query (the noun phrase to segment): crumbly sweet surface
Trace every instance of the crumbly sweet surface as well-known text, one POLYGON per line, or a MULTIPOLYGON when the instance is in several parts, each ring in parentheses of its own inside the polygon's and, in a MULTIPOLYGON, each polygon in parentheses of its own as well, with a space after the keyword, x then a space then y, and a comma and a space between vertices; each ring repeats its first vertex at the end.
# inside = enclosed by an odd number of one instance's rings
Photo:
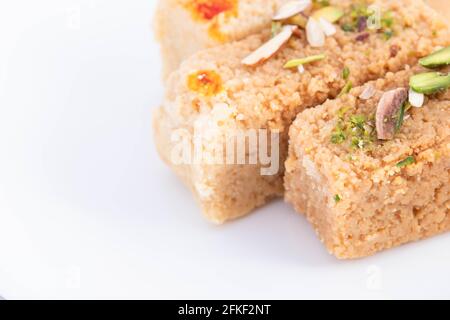
POLYGON ((342 110, 346 110, 347 117, 364 115, 368 120, 374 113, 383 93, 389 90, 407 86, 410 76, 423 70, 416 68, 396 73, 388 73, 385 78, 371 83, 376 89, 375 95, 367 101, 358 98, 367 85, 354 89, 348 94, 339 99, 329 101, 313 109, 306 110, 297 117, 290 130, 290 151, 286 166, 285 184, 287 201, 293 204, 298 211, 306 214, 330 252, 341 258, 356 258, 371 255, 378 251, 450 230, 450 92, 437 94, 428 98, 423 108, 411 108, 402 127, 393 140, 383 142, 375 140, 373 144, 364 148, 353 147, 346 142, 336 143, 332 138, 338 123, 342 117, 342 110))
MULTIPOLYGON (((237 41, 256 33, 270 26, 271 18, 278 8, 291 0, 159 0, 155 19, 155 29, 157 38, 160 43, 163 61, 163 78, 167 78, 169 74, 177 69, 181 62, 200 50, 213 47, 228 42, 237 41), (181 26, 178 21, 182 22, 181 26)), ((428 3, 450 22, 450 10, 446 0, 427 0, 428 3)))
MULTIPOLYGON (((388 72, 404 69, 406 65, 416 63, 417 59, 434 51, 436 47, 449 45, 450 39, 447 27, 437 14, 422 2, 409 0, 397 1, 378 0, 373 2, 387 11, 391 11, 394 18, 394 36, 388 40, 381 34, 373 33, 362 41, 356 41, 357 33, 338 30, 337 34, 327 39, 324 48, 311 48, 307 43, 304 32, 298 37, 293 37, 284 48, 265 63, 256 67, 244 67, 240 61, 257 48, 270 37, 269 32, 251 36, 241 41, 202 51, 185 61, 177 71, 169 78, 166 97, 162 109, 157 112, 155 124, 156 140, 163 157, 193 189, 207 216, 218 223, 244 215, 267 200, 283 193, 283 167, 276 176, 262 177, 259 172, 260 165, 224 166, 199 165, 179 166, 171 164, 168 153, 172 144, 170 134, 180 128, 193 132, 195 123, 201 120, 206 130, 212 129, 222 133, 235 128, 277 130, 281 133, 280 152, 280 163, 284 163, 287 155, 287 132, 295 116, 306 108, 315 106, 337 95, 346 83, 341 74, 346 66, 350 72, 349 80, 355 85, 384 76, 388 72), (215 71, 220 77, 223 88, 217 95, 206 96, 189 88, 187 78, 201 70, 215 71), (283 69, 283 65, 290 59, 325 53, 328 59, 306 65, 304 74, 291 70, 283 69)), ((207 148, 223 143, 212 135, 207 148)), ((352 1, 330 1, 341 6, 351 5, 352 1)))
POLYGON ((216 46, 228 42, 239 40, 258 32, 270 25, 271 17, 279 6, 287 2, 289 0, 160 0, 158 6, 155 18, 156 35, 161 45, 164 69, 163 73, 165 78, 179 66, 181 62, 200 50, 216 46))

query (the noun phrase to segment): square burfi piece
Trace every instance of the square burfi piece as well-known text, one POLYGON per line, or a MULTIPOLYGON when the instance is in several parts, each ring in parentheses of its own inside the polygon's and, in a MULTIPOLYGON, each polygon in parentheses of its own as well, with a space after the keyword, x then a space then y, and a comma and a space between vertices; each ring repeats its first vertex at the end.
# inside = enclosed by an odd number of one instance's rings
POLYGON ((388 73, 385 78, 354 89, 347 95, 335 100, 331 100, 313 109, 306 110, 297 117, 290 130, 290 148, 286 168, 285 184, 286 190, 285 199, 290 203, 311 222, 329 252, 342 259, 365 257, 382 250, 449 231, 450 227, 450 97, 449 91, 428 97, 423 107, 409 109, 404 116, 403 124, 392 140, 378 140, 375 122, 375 114, 383 94, 390 90, 407 87, 411 75, 423 71, 416 68, 398 73, 388 73))
MULTIPOLYGON (((404 0, 400 1, 377 0, 372 3, 378 5, 383 13, 387 12, 392 22, 391 28, 395 31, 387 37, 384 32, 363 32, 362 38, 359 30, 345 31, 338 27, 335 34, 326 38, 322 47, 312 47, 307 40, 305 31, 301 30, 265 62, 254 66, 245 65, 242 61, 271 38, 270 29, 242 40, 201 51, 184 61, 178 70, 169 76, 163 105, 155 112, 154 123, 155 141, 161 157, 190 187, 206 216, 212 221, 220 223, 243 216, 275 197, 283 195, 284 163, 287 157, 289 128, 298 113, 308 108, 318 105, 348 89, 350 84, 356 86, 384 76, 389 71, 395 72, 417 63, 418 59, 434 51, 437 47, 450 45, 450 35, 446 25, 433 10, 421 1, 404 0), (278 136, 270 165, 258 157, 257 161, 203 161, 189 156, 200 149, 202 154, 210 154, 227 147, 223 136, 230 136, 236 131, 251 135, 263 129, 278 136), (312 56, 324 57, 319 61, 311 62, 304 66, 304 72, 284 67, 287 61, 312 56), (174 158, 181 146, 186 151, 181 162, 174 158), (263 169, 278 163, 277 169, 268 174, 263 169)), ((329 3, 339 6, 346 12, 343 19, 353 19, 353 1, 333 1, 329 3)), ((263 150, 258 148, 245 155, 260 155, 263 150)))

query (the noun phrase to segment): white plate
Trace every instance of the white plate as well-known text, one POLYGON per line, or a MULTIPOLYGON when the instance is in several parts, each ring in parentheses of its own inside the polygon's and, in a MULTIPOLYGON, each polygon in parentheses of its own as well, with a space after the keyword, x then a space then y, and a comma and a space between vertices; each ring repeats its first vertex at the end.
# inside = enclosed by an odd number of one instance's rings
POLYGON ((305 219, 280 200, 243 219, 218 228, 203 219, 190 194, 157 157, 151 137, 151 112, 162 100, 163 90, 159 80, 160 58, 149 27, 155 1, 81 0, 1 1, 0 15, 0 295, 8 299, 21 298, 361 298, 450 298, 450 234, 385 252, 365 260, 341 262, 328 255, 305 219))

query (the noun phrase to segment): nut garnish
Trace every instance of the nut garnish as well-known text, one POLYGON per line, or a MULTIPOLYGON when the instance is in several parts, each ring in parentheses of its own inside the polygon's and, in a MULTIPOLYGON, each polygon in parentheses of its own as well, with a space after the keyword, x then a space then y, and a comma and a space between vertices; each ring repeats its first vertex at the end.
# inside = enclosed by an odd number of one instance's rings
POLYGON ((312 3, 311 0, 297 0, 295 1, 291 1, 286 3, 286 4, 279 8, 279 9, 273 17, 272 19, 276 21, 284 20, 292 17, 302 12, 306 9, 311 6, 312 3))
POLYGON ((404 116, 405 107, 405 103, 408 97, 408 93, 407 89, 403 88, 392 90, 384 93, 377 107, 376 116, 376 126, 378 139, 383 140, 389 140, 393 139, 396 132, 401 126, 404 116))
POLYGON ((319 23, 322 29, 326 36, 330 36, 334 35, 337 31, 336 27, 330 22, 327 20, 323 18, 319 18, 319 23))
POLYGON ((370 84, 367 84, 364 89, 360 95, 359 98, 363 100, 368 100, 374 96, 376 92, 376 90, 374 86, 370 84))
POLYGON ((288 25, 289 26, 284 26, 282 31, 259 48, 244 59, 242 60, 242 64, 249 66, 254 66, 265 61, 271 57, 278 52, 285 43, 292 37, 293 33, 297 28, 296 26, 292 26, 288 25))
POLYGON ((346 65, 343 69, 342 74, 342 76, 344 80, 348 80, 350 76, 350 70, 346 65))
POLYGON ((376 138, 375 135, 375 130, 371 115, 359 114, 347 114, 350 108, 348 107, 344 107, 339 110, 337 114, 338 118, 335 129, 332 133, 330 141, 333 144, 340 145, 349 142, 350 147, 353 149, 364 149, 368 150, 373 144, 376 138))
POLYGON ((336 22, 341 18, 344 16, 344 11, 340 8, 332 6, 329 6, 318 10, 314 12, 313 17, 316 19, 325 18, 328 22, 332 23, 336 22))
POLYGON ((308 43, 313 47, 323 47, 325 43, 325 34, 321 26, 317 20, 311 17, 310 17, 306 26, 306 32, 308 43))
POLYGON ((359 42, 363 42, 369 39, 370 35, 368 32, 365 32, 360 34, 354 39, 359 42))
POLYGON ((419 60, 419 63, 423 66, 429 68, 434 68, 442 66, 450 65, 450 46, 439 50, 432 54, 419 60))
POLYGON ((299 66, 302 65, 318 61, 322 60, 326 58, 326 55, 324 54, 320 54, 318 55, 314 55, 299 59, 294 59, 287 62, 284 66, 284 68, 294 68, 299 66))
POLYGON ((423 106, 425 99, 425 95, 421 93, 419 93, 410 88, 409 93, 409 102, 413 107, 420 108, 423 106))
POLYGON ((342 89, 338 96, 338 98, 343 96, 343 95, 347 94, 351 91, 353 87, 353 83, 351 81, 347 81, 345 85, 342 89))
POLYGON ((413 164, 416 162, 415 158, 412 156, 410 156, 396 164, 397 167, 399 168, 403 168, 413 164))
POLYGON ((445 74, 437 72, 429 72, 415 75, 410 78, 410 87, 415 91, 419 93, 428 94, 426 95, 432 94, 448 89, 450 86, 450 74, 445 74))

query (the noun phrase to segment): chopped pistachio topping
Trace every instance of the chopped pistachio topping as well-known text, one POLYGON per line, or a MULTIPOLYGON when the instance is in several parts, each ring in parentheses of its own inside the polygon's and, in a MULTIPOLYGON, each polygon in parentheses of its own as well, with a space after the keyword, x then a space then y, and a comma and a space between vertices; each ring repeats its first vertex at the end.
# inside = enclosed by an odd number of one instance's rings
POLYGON ((314 12, 313 16, 314 18, 320 20, 318 19, 323 18, 332 23, 334 23, 344 16, 344 11, 340 8, 333 6, 327 6, 314 12))
POLYGON ((287 62, 284 66, 284 68, 294 68, 299 66, 302 65, 318 61, 322 60, 326 58, 326 55, 324 54, 318 54, 320 55, 315 55, 299 59, 294 59, 287 62))
POLYGON ((334 132, 331 137, 331 142, 334 144, 342 144, 347 138, 342 127, 340 125, 338 126, 337 126, 334 132))
POLYGON ((437 72, 429 72, 415 75, 410 78, 410 87, 416 92, 426 94, 432 94, 448 89, 450 86, 450 74, 445 74, 437 72))
POLYGON ((274 37, 279 34, 282 30, 282 23, 277 21, 273 21, 272 24, 271 29, 272 37, 274 37))
POLYGON ((344 118, 347 113, 350 109, 350 107, 344 107, 340 109, 339 109, 337 114, 339 119, 342 120, 344 120, 344 118))
POLYGON ((402 168, 406 167, 415 163, 415 158, 412 156, 410 156, 405 159, 396 164, 396 165, 398 168, 402 168))
POLYGON ((347 141, 349 141, 352 148, 357 149, 364 149, 372 144, 375 140, 375 129, 372 122, 368 116, 359 114, 347 116, 346 114, 349 108, 343 108, 338 111, 338 120, 335 128, 331 136, 331 143, 336 144, 342 144, 347 141))
POLYGON ((339 94, 338 97, 340 97, 344 95, 349 93, 353 87, 353 85, 351 81, 347 81, 347 82, 339 94))
POLYGON ((388 11, 383 14, 381 21, 381 26, 383 34, 385 40, 387 40, 391 39, 394 35, 393 24, 394 26, 394 20, 393 15, 391 11, 388 11))
POLYGON ((387 30, 383 32, 384 39, 387 40, 391 39, 392 38, 394 34, 392 30, 387 30))
POLYGON ((348 80, 348 79, 350 75, 350 69, 348 67, 344 67, 342 74, 342 76, 344 80, 348 80))
POLYGON ((361 32, 365 30, 367 26, 367 18, 371 16, 372 12, 368 10, 367 5, 363 4, 353 4, 342 19, 341 27, 344 31, 349 32, 361 32))
POLYGON ((342 199, 340 195, 338 194, 337 193, 334 197, 334 199, 335 203, 339 203, 342 199))
POLYGON ((393 15, 391 11, 389 11, 384 13, 381 20, 381 24, 384 29, 391 29, 394 24, 394 20, 393 15))
POLYGON ((396 116, 395 132, 398 133, 400 130, 403 124, 407 107, 408 104, 410 103, 407 102, 403 103, 399 110, 397 115, 396 116))
POLYGON ((329 0, 313 0, 312 3, 313 1, 314 8, 321 8, 329 6, 330 4, 329 0))
MULTIPOLYGON (((357 4, 353 4, 340 20, 340 24, 343 31, 348 32, 357 32, 361 33, 366 31, 375 29, 374 20, 376 14, 373 10, 369 9, 369 6, 364 2, 357 4)), ((387 11, 382 14, 380 23, 376 24, 377 31, 388 41, 394 34, 393 28, 394 22, 393 15, 391 11, 387 11)))
POLYGON ((348 32, 352 32, 354 30, 352 25, 348 23, 343 23, 341 27, 343 31, 348 32))
POLYGON ((450 63, 450 46, 447 47, 442 49, 441 49, 430 55, 419 60, 419 63, 423 66, 429 68, 434 68, 442 66, 449 65, 450 63))

